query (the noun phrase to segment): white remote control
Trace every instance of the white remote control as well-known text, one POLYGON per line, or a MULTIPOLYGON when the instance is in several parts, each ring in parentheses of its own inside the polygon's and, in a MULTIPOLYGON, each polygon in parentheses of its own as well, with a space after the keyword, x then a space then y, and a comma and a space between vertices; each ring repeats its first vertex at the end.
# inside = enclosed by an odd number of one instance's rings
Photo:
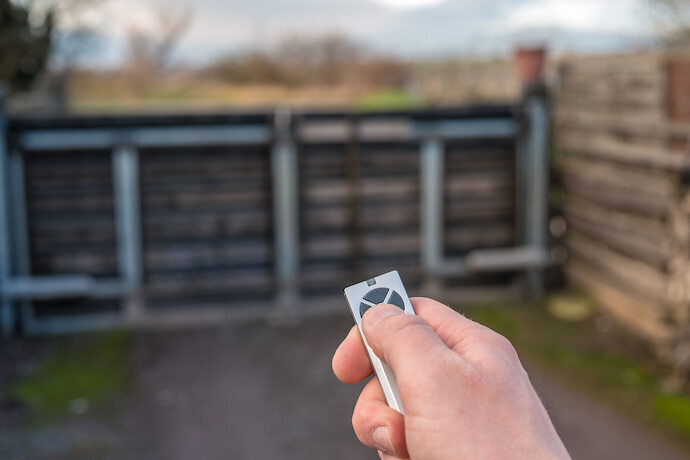
POLYGON ((389 366, 376 356, 364 337, 361 324, 363 314, 372 306, 385 303, 395 305, 402 309, 409 314, 415 314, 400 277, 397 271, 393 271, 348 287, 344 291, 355 321, 359 329, 374 370, 385 395, 388 405, 401 413, 404 413, 402 404, 397 385, 396 378, 389 366))

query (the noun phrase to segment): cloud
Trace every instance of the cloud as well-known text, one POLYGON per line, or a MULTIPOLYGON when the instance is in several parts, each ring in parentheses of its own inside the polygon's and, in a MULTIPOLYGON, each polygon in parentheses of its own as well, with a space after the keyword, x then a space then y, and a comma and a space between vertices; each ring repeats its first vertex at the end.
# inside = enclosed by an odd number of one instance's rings
POLYGON ((642 25, 639 17, 636 13, 640 11, 641 6, 639 0, 618 0, 614 1, 596 0, 537 0, 526 2, 517 6, 497 22, 497 27, 506 27, 512 30, 530 28, 558 28, 575 31, 586 31, 599 32, 603 31, 627 33, 634 31, 642 25))
POLYGON ((190 5, 193 9, 193 23, 176 54, 181 60, 199 63, 221 54, 257 46, 267 47, 289 34, 314 35, 328 33, 341 33, 377 49, 408 56, 423 56, 453 53, 494 54, 510 50, 515 42, 531 39, 576 51, 596 51, 616 50, 635 44, 636 40, 649 36, 642 10, 643 0, 321 0, 195 0, 114 0, 109 3, 113 10, 102 30, 110 43, 110 60, 123 50, 125 24, 135 21, 146 21, 147 10, 190 5))
POLYGON ((389 7, 403 9, 412 9, 428 7, 438 5, 446 1, 447 0, 372 0, 375 2, 389 7))

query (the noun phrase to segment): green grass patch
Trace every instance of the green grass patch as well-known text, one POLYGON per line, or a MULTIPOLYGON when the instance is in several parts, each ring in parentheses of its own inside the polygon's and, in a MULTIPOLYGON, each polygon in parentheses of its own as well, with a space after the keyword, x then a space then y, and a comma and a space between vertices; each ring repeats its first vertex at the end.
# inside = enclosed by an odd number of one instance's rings
POLYGON ((107 332, 109 333, 58 339, 54 349, 32 374, 17 382, 10 389, 10 396, 27 406, 36 420, 40 422, 71 412, 78 412, 101 406, 105 402, 121 393, 125 386, 130 342, 128 333, 122 332, 107 332))
POLYGON ((559 320, 548 314, 546 308, 519 305, 497 306, 490 305, 473 307, 463 312, 469 317, 497 331, 511 340, 521 356, 542 364, 570 382, 593 391, 610 400, 639 419, 653 423, 667 432, 673 434, 690 447, 690 395, 685 393, 669 394, 663 390, 663 381, 668 376, 667 371, 648 358, 623 349, 611 349, 602 345, 596 338, 596 332, 590 321, 576 322, 559 320))
POLYGON ((356 105, 358 109, 365 111, 390 110, 402 110, 422 106, 423 102, 420 98, 404 90, 390 89, 386 89, 368 95, 357 101, 356 105))

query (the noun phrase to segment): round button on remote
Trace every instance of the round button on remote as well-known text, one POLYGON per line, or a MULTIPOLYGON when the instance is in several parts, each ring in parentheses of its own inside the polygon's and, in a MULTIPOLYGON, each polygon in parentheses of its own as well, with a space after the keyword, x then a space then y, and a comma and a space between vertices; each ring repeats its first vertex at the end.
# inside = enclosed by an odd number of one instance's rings
POLYGON ((383 303, 389 290, 388 288, 377 288, 370 291, 364 296, 364 300, 371 303, 375 305, 383 303))
MULTIPOLYGON (((374 305, 380 304, 384 302, 389 291, 387 288, 376 288, 366 294, 360 304, 360 317, 362 317, 366 311, 374 305)), ((405 308, 404 301, 398 292, 392 291, 390 297, 386 303, 394 305, 404 310, 405 308)))
POLYGON ((404 310, 405 308, 404 302, 402 298, 397 292, 393 291, 388 301, 388 303, 399 307, 400 308, 404 310))

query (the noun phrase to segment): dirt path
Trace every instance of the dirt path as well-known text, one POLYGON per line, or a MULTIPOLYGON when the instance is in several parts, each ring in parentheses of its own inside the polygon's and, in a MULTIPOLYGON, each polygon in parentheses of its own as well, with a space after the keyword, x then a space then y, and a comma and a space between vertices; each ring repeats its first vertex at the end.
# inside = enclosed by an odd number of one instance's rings
MULTIPOLYGON (((199 331, 149 333, 136 336, 133 352, 134 380, 128 400, 107 417, 91 415, 75 417, 30 435, 3 430, 6 446, 15 444, 8 458, 257 459, 376 459, 378 455, 359 445, 351 429, 350 416, 360 387, 339 384, 330 372, 331 353, 351 326, 351 319, 344 316, 310 320, 296 327, 272 327, 258 324, 199 331), (91 436, 91 447, 85 451, 83 445, 85 435, 91 436), (21 449, 16 442, 32 444, 31 450, 21 449), (81 452, 78 444, 70 445, 65 439, 81 440, 81 452), (59 450, 54 445, 55 439, 62 440, 59 450)), ((568 386, 536 368, 530 368, 530 374, 569 450, 575 459, 685 459, 687 455, 656 433, 621 414, 601 401, 568 386)))
POLYGON ((527 366, 530 377, 566 446, 574 459, 605 460, 619 458, 629 460, 646 460, 653 459, 682 460, 688 458, 688 452, 680 446, 675 445, 661 434, 622 414, 607 401, 594 397, 568 385, 564 385, 562 381, 534 366, 527 366))

